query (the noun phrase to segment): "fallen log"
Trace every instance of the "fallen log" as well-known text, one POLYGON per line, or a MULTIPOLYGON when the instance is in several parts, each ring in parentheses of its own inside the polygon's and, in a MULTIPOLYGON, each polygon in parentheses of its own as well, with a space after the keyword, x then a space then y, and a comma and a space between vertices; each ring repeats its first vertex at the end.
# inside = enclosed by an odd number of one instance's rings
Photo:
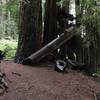
POLYGON ((22 64, 29 65, 31 65, 37 63, 47 55, 58 48, 59 47, 70 39, 75 35, 76 35, 76 33, 73 29, 75 28, 71 27, 69 29, 65 30, 65 32, 60 35, 60 36, 53 40, 45 46, 39 50, 34 53, 30 56, 22 61, 22 64))

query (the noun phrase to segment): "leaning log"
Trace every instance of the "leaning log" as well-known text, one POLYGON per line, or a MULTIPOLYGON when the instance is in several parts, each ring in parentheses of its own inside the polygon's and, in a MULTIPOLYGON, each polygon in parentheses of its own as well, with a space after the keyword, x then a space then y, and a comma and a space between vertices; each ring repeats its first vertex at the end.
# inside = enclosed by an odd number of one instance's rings
POLYGON ((30 56, 22 61, 22 64, 29 65, 37 63, 46 56, 50 53, 55 50, 70 39, 75 35, 75 32, 72 30, 75 28, 72 27, 68 29, 58 37, 57 38, 53 40, 45 46, 39 50, 34 53, 30 56))

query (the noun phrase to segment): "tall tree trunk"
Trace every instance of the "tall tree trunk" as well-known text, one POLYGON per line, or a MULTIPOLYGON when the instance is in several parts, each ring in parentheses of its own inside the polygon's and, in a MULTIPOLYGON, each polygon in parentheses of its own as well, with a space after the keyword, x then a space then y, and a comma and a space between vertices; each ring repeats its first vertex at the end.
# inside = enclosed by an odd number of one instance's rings
MULTIPOLYGON (((82 42, 83 41, 81 36, 81 33, 82 33, 80 29, 80 34, 75 38, 76 41, 74 41, 74 44, 76 42, 75 53, 76 53, 76 59, 78 62, 82 62, 83 60, 82 54, 83 54, 82 42)), ((81 14, 81 4, 80 4, 81 3, 80 0, 75 0, 75 6, 76 8, 75 9, 76 9, 76 17, 78 18, 76 19, 76 25, 77 25, 77 27, 79 27, 79 28, 82 29, 80 28, 82 24, 80 23, 80 19, 79 18, 81 18, 82 14, 81 14), (79 18, 78 17, 79 17, 79 18)))
POLYGON ((43 41, 43 45, 45 45, 50 42, 57 36, 56 33, 56 26, 57 22, 56 24, 57 20, 57 5, 56 4, 57 0, 46 0, 45 12, 44 19, 44 28, 43 41))
MULTIPOLYGON (((2 8, 0 7, 0 25, 2 22, 2 8)), ((2 5, 2 0, 0 0, 0 6, 3 6, 2 5)))
POLYGON ((100 68, 100 33, 97 33, 97 55, 98 61, 97 59, 98 63, 98 68, 100 68))
MULTIPOLYGON (((44 21, 44 26, 43 39, 43 45, 42 43, 43 46, 47 44, 53 40, 53 39, 57 37, 56 31, 57 21, 57 5, 56 4, 57 0, 46 0, 45 7, 44 21)), ((56 59, 57 55, 57 51, 55 50, 53 53, 53 54, 55 57, 56 59)))
MULTIPOLYGON (((60 47, 60 51, 59 51, 59 59, 66 60, 66 51, 68 51, 67 46, 66 46, 66 43, 64 44, 60 47), (66 49, 67 49, 67 50, 66 49)), ((62 9, 65 10, 66 13, 69 13, 69 4, 70 4, 70 1, 69 0, 65 0, 62 5, 62 9)), ((65 23, 65 26, 63 27, 63 29, 62 29, 62 34, 64 30, 67 29, 68 27, 67 27, 68 20, 65 20, 64 24, 65 23)), ((62 20, 64 20, 62 19, 62 20)), ((68 52, 67 52, 68 53, 68 52)))
POLYGON ((97 42, 97 36, 95 35, 97 35, 95 31, 93 30, 98 30, 96 28, 92 26, 86 25, 86 33, 87 33, 86 37, 88 37, 90 39, 89 44, 87 48, 87 56, 88 54, 87 58, 88 56, 87 61, 87 66, 88 64, 87 68, 87 72, 91 74, 96 73, 97 72, 98 64, 98 57, 97 53, 98 55, 97 49, 98 51, 97 45, 98 47, 97 42))
POLYGON ((20 7, 20 11, 19 26, 19 36, 18 47, 17 49, 15 61, 17 62, 21 62, 24 59, 29 56, 37 50, 40 49, 42 44, 41 45, 42 41, 42 20, 41 5, 41 0, 28 0, 26 3, 25 0, 21 0, 20 7))
MULTIPOLYGON (((0 7, 0 33, 3 33, 3 28, 2 30, 1 24, 3 27, 2 23, 2 19, 3 17, 2 10, 4 10, 0 7)), ((2 0, 0 0, 0 6, 3 6, 2 5, 2 0)), ((0 34, 0 40, 2 38, 3 34, 0 34)))
POLYGON ((96 48, 95 47, 96 45, 94 44, 95 41, 92 42, 89 48, 90 51, 89 53, 89 56, 90 58, 88 60, 90 60, 88 61, 89 63, 88 64, 89 65, 87 70, 91 74, 96 73, 97 72, 97 59, 96 58, 97 56, 96 56, 96 48), (90 61, 90 62, 89 61, 90 61))

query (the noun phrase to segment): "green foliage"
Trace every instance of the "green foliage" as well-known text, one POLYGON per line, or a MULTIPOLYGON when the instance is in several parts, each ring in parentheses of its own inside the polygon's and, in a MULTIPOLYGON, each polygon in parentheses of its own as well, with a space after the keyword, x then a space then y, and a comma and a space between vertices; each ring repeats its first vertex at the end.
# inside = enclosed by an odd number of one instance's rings
POLYGON ((3 7, 5 12, 8 11, 10 11, 12 13, 12 17, 16 20, 18 17, 19 5, 19 1, 21 0, 11 0, 7 2, 3 5, 3 7))
POLYGON ((18 36, 18 20, 19 12, 18 14, 19 10, 19 1, 21 0, 8 0, 10 1, 3 2, 2 5, 2 11, 3 13, 1 17, 2 17, 2 23, 1 21, 2 24, 0 26, 0 36, 3 38, 10 37, 8 36, 12 37, 12 38, 17 40, 18 36))
POLYGON ((82 4, 82 8, 81 8, 83 12, 82 11, 82 15, 80 19, 82 25, 86 27, 86 36, 84 37, 85 41, 86 43, 86 40, 89 45, 90 43, 88 42, 93 42, 95 38, 95 36, 99 34, 100 32, 100 10, 98 6, 96 6, 93 0, 83 0, 82 4))
POLYGON ((5 26, 3 27, 6 27, 4 33, 2 34, 4 34, 3 38, 7 37, 5 38, 10 37, 17 40, 18 38, 18 26, 16 22, 12 19, 11 19, 9 23, 9 20, 6 20, 5 22, 5 26))
MULTIPOLYGON (((93 67, 94 65, 94 69, 92 70, 97 71, 100 66, 99 61, 100 63, 99 59, 100 61, 100 47, 99 49, 100 45, 100 6, 96 5, 94 1, 95 0, 81 0, 84 1, 80 3, 82 3, 81 6, 82 4, 81 9, 81 17, 80 19, 81 25, 85 27, 85 34, 83 38, 84 42, 83 40, 84 44, 83 42, 84 45, 83 46, 88 49, 88 55, 89 53, 88 59, 88 63, 92 63, 90 62, 93 61, 92 64, 94 64, 93 67)), ((100 71, 99 69, 98 74, 100 71)), ((95 75, 97 75, 96 73, 95 75)))
POLYGON ((99 67, 97 72, 100 76, 100 69, 99 67))
POLYGON ((9 40, 1 39, 0 42, 0 50, 5 51, 6 49, 7 53, 6 51, 6 57, 7 59, 11 59, 14 58, 17 46, 17 41, 13 40, 14 39, 9 40))
POLYGON ((58 4, 56 5, 62 8, 63 7, 67 6, 66 3, 67 2, 69 2, 65 0, 61 0, 59 1, 55 4, 58 4))
POLYGON ((82 18, 83 16, 82 20, 81 20, 83 25, 88 25, 93 28, 95 27, 100 27, 100 10, 99 7, 94 4, 93 0, 84 0, 83 7, 84 13, 83 11, 83 15, 82 18), (98 25, 99 25, 99 26, 98 26, 98 25))

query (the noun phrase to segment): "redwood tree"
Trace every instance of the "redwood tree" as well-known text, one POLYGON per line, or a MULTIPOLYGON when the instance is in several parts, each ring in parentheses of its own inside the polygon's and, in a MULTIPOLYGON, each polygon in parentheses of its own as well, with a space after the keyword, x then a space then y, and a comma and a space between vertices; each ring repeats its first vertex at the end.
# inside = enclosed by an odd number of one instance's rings
POLYGON ((41 48, 42 38, 42 20, 41 5, 41 0, 30 0, 24 1, 26 0, 21 0, 20 5, 20 9, 19 24, 19 34, 18 47, 17 49, 15 61, 20 63, 23 59, 29 56, 34 52, 40 48, 41 48))
POLYGON ((56 24, 57 20, 57 5, 56 4, 57 0, 46 0, 45 10, 44 21, 44 30, 43 41, 43 45, 45 45, 55 38, 56 37, 56 33, 55 35, 56 31, 56 26, 57 22, 56 24))

